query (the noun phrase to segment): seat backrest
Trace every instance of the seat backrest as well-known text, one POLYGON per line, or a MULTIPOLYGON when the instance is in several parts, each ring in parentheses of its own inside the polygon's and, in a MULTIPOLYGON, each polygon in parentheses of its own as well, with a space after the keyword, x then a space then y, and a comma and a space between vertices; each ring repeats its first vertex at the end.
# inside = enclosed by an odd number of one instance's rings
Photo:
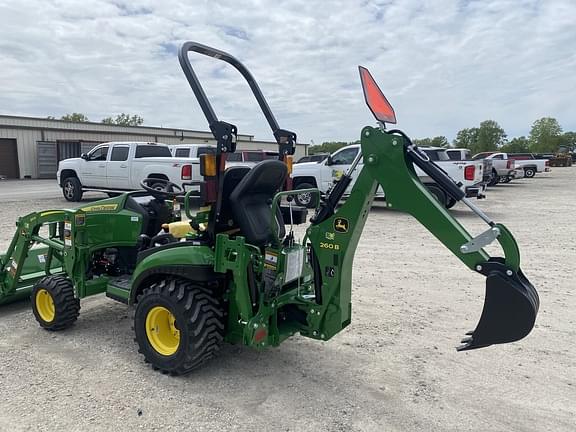
POLYGON ((226 169, 224 173, 221 190, 219 191, 219 195, 221 198, 221 205, 218 220, 216 223, 216 233, 233 229, 238 227, 234 220, 230 199, 230 195, 235 188, 250 170, 250 167, 238 166, 234 166, 226 169))
POLYGON ((272 226, 271 202, 276 192, 280 190, 288 174, 286 165, 282 162, 277 160, 264 160, 256 165, 247 173, 230 194, 230 203, 233 216, 247 242, 257 246, 263 246, 274 238, 272 233, 276 232, 279 238, 283 238, 285 234, 284 223, 279 208, 276 217, 276 225, 272 226))

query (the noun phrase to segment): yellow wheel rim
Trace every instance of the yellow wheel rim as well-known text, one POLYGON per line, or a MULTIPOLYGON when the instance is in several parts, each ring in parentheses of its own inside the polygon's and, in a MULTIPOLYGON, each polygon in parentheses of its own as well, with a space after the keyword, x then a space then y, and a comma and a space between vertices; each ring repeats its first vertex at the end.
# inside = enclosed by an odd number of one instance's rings
POLYGON ((162 306, 156 306, 149 310, 146 319, 146 333, 148 341, 154 350, 158 353, 165 356, 173 355, 178 350, 180 341, 180 331, 176 328, 174 315, 166 308, 162 306))
POLYGON ((40 317, 44 322, 49 323, 53 321, 55 317, 55 308, 53 299, 51 295, 46 289, 41 289, 37 291, 35 299, 36 308, 38 313, 40 317))

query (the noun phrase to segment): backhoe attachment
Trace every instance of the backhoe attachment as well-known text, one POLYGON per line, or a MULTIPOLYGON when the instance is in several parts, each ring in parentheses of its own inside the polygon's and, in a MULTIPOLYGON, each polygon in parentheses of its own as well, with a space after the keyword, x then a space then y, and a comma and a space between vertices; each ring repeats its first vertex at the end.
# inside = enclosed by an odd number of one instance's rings
MULTIPOLYGON (((516 341, 528 335, 534 325, 539 306, 538 293, 520 269, 520 254, 514 237, 504 225, 495 223, 477 207, 465 198, 465 194, 451 178, 412 143, 408 136, 399 130, 385 131, 385 123, 396 123, 396 118, 393 109, 366 68, 359 68, 366 102, 380 124, 380 128, 364 127, 361 136, 361 152, 347 173, 343 175, 330 191, 312 220, 314 226, 310 235, 314 251, 319 260, 318 268, 331 269, 330 256, 322 253, 322 236, 335 236, 329 231, 336 231, 338 240, 344 244, 345 254, 343 261, 351 260, 371 202, 360 198, 368 195, 373 197, 378 184, 382 186, 388 207, 409 213, 423 225, 468 267, 486 277, 486 291, 484 307, 479 321, 475 329, 469 332, 457 349, 461 351, 516 341), (415 173, 414 165, 418 166, 447 194, 457 201, 461 201, 487 223, 489 229, 473 238, 466 230, 433 196, 415 173), (358 166, 361 157, 364 164, 344 205, 337 207, 351 181, 353 171, 358 166), (490 257, 483 248, 497 240, 504 251, 504 257, 490 257), (338 233, 337 222, 345 220, 349 225, 344 232, 338 233)), ((339 292, 346 292, 350 279, 342 268, 334 278, 344 285, 339 292)), ((324 293, 330 291, 330 279, 324 283, 323 298, 330 298, 324 293)), ((342 322, 347 322, 348 316, 343 312, 342 322)), ((339 305, 342 310, 343 301, 339 298, 339 305)))

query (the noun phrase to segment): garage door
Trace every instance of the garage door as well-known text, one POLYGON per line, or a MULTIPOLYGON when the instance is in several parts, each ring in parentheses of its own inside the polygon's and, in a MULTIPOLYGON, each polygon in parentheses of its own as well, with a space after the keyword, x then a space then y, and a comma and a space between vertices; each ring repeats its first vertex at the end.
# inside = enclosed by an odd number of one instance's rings
POLYGON ((56 174, 58 165, 56 142, 49 142, 37 141, 37 168, 38 178, 45 179, 52 178, 56 178, 56 174))
POLYGON ((15 139, 0 139, 0 175, 9 178, 19 178, 19 168, 18 161, 17 144, 15 139))

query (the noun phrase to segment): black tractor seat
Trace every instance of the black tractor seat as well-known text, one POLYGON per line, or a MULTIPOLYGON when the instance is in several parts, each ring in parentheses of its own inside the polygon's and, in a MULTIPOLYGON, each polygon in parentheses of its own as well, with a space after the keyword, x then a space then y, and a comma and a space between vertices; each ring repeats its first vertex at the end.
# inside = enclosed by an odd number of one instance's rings
POLYGON ((275 233, 281 240, 285 235, 284 222, 279 207, 275 219, 275 226, 271 226, 272 219, 271 206, 274 195, 280 190, 288 175, 287 167, 283 162, 276 160, 266 160, 257 164, 244 175, 242 179, 233 190, 229 198, 231 211, 235 222, 248 243, 261 247, 272 241, 275 233))

